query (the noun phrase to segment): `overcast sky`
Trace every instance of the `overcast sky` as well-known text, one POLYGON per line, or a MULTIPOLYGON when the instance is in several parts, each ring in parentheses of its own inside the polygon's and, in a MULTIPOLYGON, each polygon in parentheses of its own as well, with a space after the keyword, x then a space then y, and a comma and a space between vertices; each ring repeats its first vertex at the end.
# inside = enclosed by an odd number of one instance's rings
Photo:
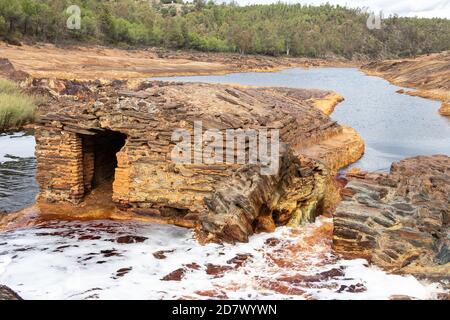
MULTIPOLYGON (((328 2, 331 4, 337 4, 349 7, 368 7, 372 11, 379 12, 381 9, 385 15, 393 14, 395 13, 401 16, 415 16, 432 18, 433 17, 450 18, 450 0, 358 0, 283 0, 282 2, 294 3, 311 4, 319 5, 328 2)), ((276 0, 237 0, 235 1, 241 5, 254 4, 265 4, 279 2, 276 0)))

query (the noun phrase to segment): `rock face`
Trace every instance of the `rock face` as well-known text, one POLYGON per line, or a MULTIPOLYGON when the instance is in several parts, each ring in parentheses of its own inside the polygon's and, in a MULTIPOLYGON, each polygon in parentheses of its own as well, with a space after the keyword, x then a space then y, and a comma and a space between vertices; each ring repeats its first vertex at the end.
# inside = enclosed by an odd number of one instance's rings
POLYGON ((0 76, 16 81, 22 81, 26 80, 29 76, 26 72, 21 71, 17 71, 7 58, 0 58, 0 76))
POLYGON ((365 143, 359 134, 352 128, 343 126, 343 130, 338 134, 334 134, 327 138, 312 145, 301 148, 295 150, 297 155, 298 154, 304 155, 314 159, 320 159, 332 172, 336 172, 340 169, 345 167, 350 164, 355 162, 364 154, 365 148, 365 143))
POLYGON ((416 274, 430 278, 449 279, 450 261, 449 241, 450 203, 450 157, 442 155, 410 158, 393 164, 389 174, 349 174, 349 181, 342 193, 343 198, 334 215, 334 225, 333 244, 337 251, 351 257, 363 257, 384 268, 395 272, 416 274))
POLYGON ((16 293, 12 290, 6 286, 2 285, 0 285, 0 300, 22 300, 22 298, 16 293))
MULTIPOLYGON (((40 185, 39 201, 80 203, 94 189, 109 183, 112 193, 112 199, 118 208, 142 215, 153 216, 169 222, 176 219, 197 228, 203 240, 245 241, 255 231, 272 230, 277 225, 294 224, 313 219, 321 210, 331 177, 327 168, 317 161, 307 158, 299 159, 292 150, 300 150, 329 137, 343 132, 343 128, 314 106, 315 99, 325 99, 334 93, 325 91, 278 88, 254 88, 191 83, 142 82, 132 92, 119 81, 104 85, 98 82, 78 83, 66 81, 52 84, 54 100, 41 108, 36 130, 38 170, 37 179, 40 185), (228 129, 268 129, 269 137, 277 128, 282 143, 280 149, 277 170, 271 175, 262 174, 263 164, 233 163, 174 163, 172 157, 176 145, 172 134, 182 128, 195 143, 195 121, 201 121, 202 127, 200 134, 211 128, 225 135, 228 129)), ((219 147, 213 151, 236 151, 237 145, 219 145, 217 140, 206 140, 194 144, 189 159, 195 159, 196 155, 205 156, 205 147, 219 147)), ((251 138, 245 138, 243 149, 248 160, 251 138)), ((49 84, 46 80, 35 80, 35 85, 39 86, 39 81, 49 84)))

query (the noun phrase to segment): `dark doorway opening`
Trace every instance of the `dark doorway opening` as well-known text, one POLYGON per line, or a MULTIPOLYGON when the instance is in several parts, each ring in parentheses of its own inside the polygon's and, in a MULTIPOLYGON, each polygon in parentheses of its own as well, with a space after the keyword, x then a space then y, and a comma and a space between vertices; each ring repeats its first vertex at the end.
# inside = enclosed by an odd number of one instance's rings
POLYGON ((112 193, 112 186, 114 179, 115 170, 118 164, 116 155, 126 143, 126 135, 119 132, 111 131, 103 131, 92 136, 86 135, 82 135, 83 147, 83 175, 85 194, 87 194, 95 189, 101 189, 102 193, 108 194, 112 193))

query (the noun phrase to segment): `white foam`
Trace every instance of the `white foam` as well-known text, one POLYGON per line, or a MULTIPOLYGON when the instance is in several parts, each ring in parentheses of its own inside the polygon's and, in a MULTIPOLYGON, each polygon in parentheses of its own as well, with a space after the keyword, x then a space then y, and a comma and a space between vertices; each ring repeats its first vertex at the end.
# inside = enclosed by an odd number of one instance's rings
POLYGON ((131 299, 208 298, 197 291, 214 290, 233 299, 387 299, 393 295, 405 295, 420 299, 429 299, 442 290, 438 285, 422 283, 413 277, 390 275, 376 268, 367 266, 365 260, 343 260, 333 254, 330 247, 330 239, 319 239, 307 250, 288 251, 289 246, 306 246, 303 239, 331 220, 321 219, 316 223, 294 229, 278 228, 274 233, 259 234, 252 237, 248 243, 221 245, 217 244, 199 245, 193 238, 192 231, 169 225, 146 224, 106 221, 100 222, 57 222, 43 228, 24 229, 0 234, 0 258, 11 259, 10 263, 5 265, 0 276, 0 283, 7 285, 27 299, 131 299), (342 268, 344 273, 330 278, 301 284, 278 282, 303 291, 300 295, 285 293, 267 286, 268 281, 287 276, 306 275, 312 276, 334 268, 342 268), (204 272, 208 263, 223 266, 233 265, 226 263, 238 254, 252 254, 251 258, 242 267, 225 272, 221 278, 204 272), (184 279, 180 281, 162 281, 161 278, 184 265, 198 263, 200 270, 187 269, 184 279), (114 241, 122 235, 143 236, 149 238, 141 243, 120 244, 114 241), (344 291, 338 292, 341 287, 362 284, 367 290, 357 293, 344 291), (154 258, 153 253, 160 250, 174 250, 165 254, 165 259, 154 258), (283 267, 275 263, 277 257, 287 258, 289 265, 283 267), (121 277, 116 277, 117 270, 132 267, 131 271, 121 277), (281 240, 280 244, 270 245, 265 243, 270 238, 281 240), (81 240, 87 236, 96 236, 100 239, 81 240), (115 252, 119 255, 104 256, 115 252))
POLYGON ((12 134, 4 135, 0 135, 0 163, 8 161, 14 161, 14 157, 25 158, 34 157, 35 147, 36 144, 34 136, 26 135, 22 132, 12 134))

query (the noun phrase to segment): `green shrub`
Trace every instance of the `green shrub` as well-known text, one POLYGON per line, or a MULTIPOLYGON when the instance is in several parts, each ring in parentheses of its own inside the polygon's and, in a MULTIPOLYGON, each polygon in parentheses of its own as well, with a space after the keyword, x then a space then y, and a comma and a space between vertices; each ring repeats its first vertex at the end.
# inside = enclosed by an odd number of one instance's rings
POLYGON ((212 36, 201 36, 195 33, 190 32, 188 35, 188 40, 190 48, 199 50, 203 51, 224 52, 230 49, 225 41, 212 36))
POLYGON ((0 36, 2 36, 6 35, 7 31, 7 25, 5 20, 1 15, 0 17, 0 36))

